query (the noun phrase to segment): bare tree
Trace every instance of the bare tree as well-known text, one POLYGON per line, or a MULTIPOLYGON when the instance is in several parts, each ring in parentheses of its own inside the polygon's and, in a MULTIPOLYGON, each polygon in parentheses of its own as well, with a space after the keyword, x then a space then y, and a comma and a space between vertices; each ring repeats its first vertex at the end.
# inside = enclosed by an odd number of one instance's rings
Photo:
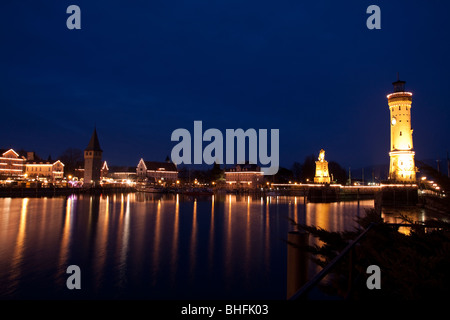
POLYGON ((73 175, 75 171, 76 168, 81 168, 83 167, 84 159, 83 153, 84 152, 79 149, 75 148, 68 148, 61 154, 59 158, 60 160, 65 166, 64 170, 66 175, 72 174, 73 175))

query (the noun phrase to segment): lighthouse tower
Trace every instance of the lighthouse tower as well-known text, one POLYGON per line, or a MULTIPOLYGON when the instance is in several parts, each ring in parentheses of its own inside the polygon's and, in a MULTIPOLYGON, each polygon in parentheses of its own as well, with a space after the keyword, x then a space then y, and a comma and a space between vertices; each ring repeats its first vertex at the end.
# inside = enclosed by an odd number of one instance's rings
POLYGON ((391 135, 390 142, 390 151, 389 153, 390 159, 389 180, 402 183, 413 182, 416 180, 416 169, 414 160, 413 141, 412 137, 413 131, 411 128, 411 113, 412 93, 405 91, 405 81, 398 80, 393 82, 394 92, 387 96, 390 113, 390 131, 391 135))

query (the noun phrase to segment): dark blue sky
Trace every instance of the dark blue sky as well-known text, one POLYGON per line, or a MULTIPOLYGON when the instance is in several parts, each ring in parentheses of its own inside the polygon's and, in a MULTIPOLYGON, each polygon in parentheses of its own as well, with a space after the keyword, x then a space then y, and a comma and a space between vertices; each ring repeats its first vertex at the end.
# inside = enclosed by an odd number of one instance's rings
POLYGON ((287 167, 324 147, 327 159, 351 168, 389 162, 389 113, 386 96, 391 90, 398 71, 413 95, 412 120, 416 159, 444 158, 450 147, 448 98, 450 61, 450 28, 448 22, 450 1, 246 1, 242 0, 136 1, 36 1, 10 0, 0 2, 0 104, 1 110, 0 147, 33 150, 44 157, 56 157, 69 147, 85 149, 96 124, 105 159, 111 164, 136 166, 141 156, 148 160, 164 160, 176 143, 169 141, 173 130, 183 127, 193 132, 193 120, 202 120, 204 128, 280 129, 280 164, 287 167), (381 7, 381 30, 368 30, 366 9, 371 3, 381 7), (66 8, 74 3, 81 8, 81 30, 68 30, 66 8))

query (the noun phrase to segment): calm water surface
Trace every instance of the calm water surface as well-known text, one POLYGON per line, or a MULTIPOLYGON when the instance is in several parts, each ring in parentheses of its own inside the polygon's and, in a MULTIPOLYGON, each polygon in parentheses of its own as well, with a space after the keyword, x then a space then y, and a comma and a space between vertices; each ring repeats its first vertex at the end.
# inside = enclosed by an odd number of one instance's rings
POLYGON ((287 234, 292 228, 288 218, 335 231, 352 230, 356 227, 355 218, 364 215, 364 208, 373 207, 373 200, 322 204, 305 203, 303 197, 263 197, 226 195, 195 198, 178 195, 133 193, 102 196, 77 196, 49 198, 0 198, 0 299, 33 299, 62 298, 129 299, 286 299, 287 234), (67 290, 67 267, 74 264, 81 268, 81 290, 67 290))

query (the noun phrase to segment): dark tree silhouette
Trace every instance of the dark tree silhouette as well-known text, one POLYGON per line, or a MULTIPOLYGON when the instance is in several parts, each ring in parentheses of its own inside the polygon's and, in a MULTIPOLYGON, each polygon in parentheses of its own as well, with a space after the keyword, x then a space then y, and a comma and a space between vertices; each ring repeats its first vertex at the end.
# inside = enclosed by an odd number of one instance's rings
MULTIPOLYGON (((421 224, 402 216, 404 222, 411 224, 409 236, 399 232, 397 227, 387 224, 374 209, 367 209, 366 215, 356 221, 363 228, 367 228, 372 222, 373 226, 366 236, 354 249, 352 253, 352 259, 345 258, 333 268, 328 276, 329 281, 320 283, 318 287, 324 293, 329 296, 338 296, 349 299, 373 301, 377 299, 386 301, 397 300, 416 300, 427 299, 437 301, 450 297, 450 274, 448 270, 450 263, 450 223, 435 219, 428 219, 421 224), (368 265, 376 265, 382 270, 381 290, 368 290, 366 282, 368 278, 367 269, 368 265), (352 260, 352 290, 349 290, 349 264, 352 260)), ((333 232, 316 227, 297 223, 293 221, 294 225, 320 240, 321 245, 309 245, 306 250, 310 252, 312 260, 322 267, 327 265, 352 241, 358 236, 359 231, 333 232)))
POLYGON ((68 175, 72 175, 75 173, 75 169, 84 167, 84 157, 83 153, 84 152, 79 149, 75 148, 68 148, 59 156, 59 160, 64 164, 64 171, 66 176, 68 175))
POLYGON ((347 181, 347 173, 345 169, 341 167, 338 163, 334 161, 330 161, 329 164, 328 169, 329 167, 330 177, 331 175, 333 176, 333 180, 337 182, 339 184, 345 185, 347 181))
POLYGON ((276 183, 287 183, 290 181, 294 180, 293 172, 290 170, 286 168, 282 167, 280 167, 278 171, 275 175, 273 181, 276 183))
POLYGON ((315 162, 318 158, 313 154, 306 157, 301 168, 301 178, 302 182, 306 183, 307 182, 313 182, 315 174, 315 162))
POLYGON ((224 170, 221 169, 220 164, 219 164, 216 162, 215 162, 212 169, 209 171, 211 181, 219 182, 223 182, 225 179, 224 175, 224 170))
POLYGON ((299 162, 294 162, 292 166, 291 170, 293 174, 293 179, 299 181, 301 180, 302 166, 299 162))

